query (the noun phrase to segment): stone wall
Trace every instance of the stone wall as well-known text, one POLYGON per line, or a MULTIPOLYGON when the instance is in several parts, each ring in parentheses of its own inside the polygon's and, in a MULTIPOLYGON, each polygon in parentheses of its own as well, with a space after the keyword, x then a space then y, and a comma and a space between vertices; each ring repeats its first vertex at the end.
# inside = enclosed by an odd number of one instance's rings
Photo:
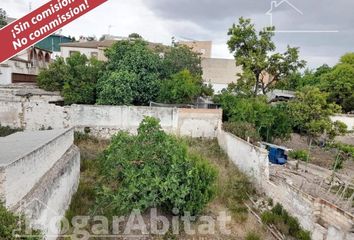
POLYGON ((257 188, 263 192, 269 197, 273 199, 275 203, 281 203, 290 214, 298 219, 302 227, 307 230, 311 231, 313 240, 350 240, 354 239, 354 234, 352 233, 354 221, 354 216, 350 213, 345 211, 321 198, 315 198, 299 189, 293 185, 291 177, 287 177, 283 178, 274 176, 272 172, 273 166, 269 163, 267 151, 251 144, 233 135, 220 130, 217 137, 220 146, 239 169, 248 175, 254 182, 257 188))
POLYGON ((73 143, 73 129, 60 130, 42 131, 34 132, 28 131, 16 133, 4 138, 0 138, 0 200, 4 203, 6 207, 12 210, 24 213, 35 227, 41 229, 47 236, 57 234, 59 230, 48 225, 52 218, 61 219, 64 215, 71 201, 71 197, 76 191, 78 186, 80 174, 80 154, 79 150, 73 143))
POLYGON ((90 129, 91 134, 104 138, 109 138, 119 130, 123 130, 135 133, 144 116, 152 116, 160 119, 162 127, 166 131, 177 135, 212 138, 216 137, 217 130, 222 121, 222 111, 213 109, 186 109, 168 108, 146 107, 124 106, 108 106, 86 105, 75 105, 63 107, 48 103, 39 99, 26 100, 23 97, 21 101, 0 101, 0 124, 29 130, 50 129, 59 129, 75 127, 79 130, 86 128, 90 129))

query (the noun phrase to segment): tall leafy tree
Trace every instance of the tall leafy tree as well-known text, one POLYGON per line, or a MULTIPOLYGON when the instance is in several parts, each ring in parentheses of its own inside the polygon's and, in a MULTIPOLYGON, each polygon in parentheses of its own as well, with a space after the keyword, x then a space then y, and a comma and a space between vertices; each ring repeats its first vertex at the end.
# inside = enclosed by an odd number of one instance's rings
MULTIPOLYGON (((296 99, 290 102, 289 105, 290 110, 289 113, 289 117, 294 121, 294 125, 297 130, 309 136, 310 141, 315 138, 323 134, 328 133, 332 136, 338 135, 332 131, 337 131, 339 123, 333 123, 330 118, 333 114, 340 112, 341 108, 337 104, 327 102, 328 94, 324 92, 321 92, 319 88, 310 86, 306 86, 300 91, 296 95, 296 99)), ((346 127, 342 125, 338 134, 344 132, 346 127)))
POLYGON ((186 69, 193 75, 197 77, 201 78, 202 74, 203 74, 201 64, 201 59, 200 54, 193 51, 188 47, 184 45, 174 44, 173 46, 164 50, 164 54, 162 68, 161 72, 163 78, 168 78, 175 74, 176 74, 186 69))
MULTIPOLYGON (((150 101, 155 101, 159 93, 160 83, 160 71, 161 59, 154 51, 149 48, 147 43, 141 39, 119 41, 106 51, 106 55, 108 60, 107 64, 107 68, 100 80, 101 83, 105 83, 111 76, 112 72, 127 72, 133 74, 137 77, 125 86, 131 90, 134 98, 130 104, 137 105, 148 105, 150 101)), ((124 81, 120 81, 116 84, 122 84, 121 89, 124 89, 125 85, 124 81)))
POLYGON ((0 9, 0 28, 2 28, 7 25, 7 14, 5 10, 1 8, 0 9))
POLYGON ((322 78, 322 89, 329 93, 328 100, 340 105, 343 109, 343 111, 347 112, 354 111, 354 53, 348 53, 341 57, 340 62, 333 69, 333 70, 326 74, 322 78))
MULTIPOLYGON (((254 81, 253 83, 254 89, 248 89, 253 91, 254 94, 258 94, 260 88, 264 95, 271 87, 275 83, 284 79, 299 69, 304 67, 306 63, 305 61, 299 59, 299 52, 298 48, 292 48, 288 46, 287 50, 283 53, 273 53, 276 49, 273 39, 275 27, 268 27, 257 33, 254 24, 252 24, 250 19, 245 19, 241 17, 238 24, 234 24, 229 30, 228 34, 230 37, 228 44, 230 50, 234 55, 237 65, 241 65, 246 75, 241 75, 239 82, 254 81)), ((245 85, 250 85, 249 83, 245 85)))
POLYGON ((194 76, 187 70, 184 70, 174 75, 169 79, 163 81, 160 91, 160 94, 158 100, 161 102, 173 104, 193 104, 197 97, 201 95, 203 86, 203 84, 199 78, 194 76))
POLYGON ((62 58, 58 58, 49 65, 48 69, 42 69, 37 78, 37 83, 39 87, 48 91, 60 91, 66 104, 78 103, 79 104, 92 104, 96 102, 96 86, 99 75, 103 67, 103 63, 94 58, 88 59, 84 54, 76 53, 65 60, 62 58))
POLYGON ((75 103, 80 104, 92 104, 96 103, 96 88, 99 75, 102 69, 103 63, 99 61, 95 58, 88 59, 84 54, 77 53, 66 59, 67 66, 68 72, 68 76, 65 80, 64 85, 62 92, 64 99, 66 104, 71 104, 75 103))

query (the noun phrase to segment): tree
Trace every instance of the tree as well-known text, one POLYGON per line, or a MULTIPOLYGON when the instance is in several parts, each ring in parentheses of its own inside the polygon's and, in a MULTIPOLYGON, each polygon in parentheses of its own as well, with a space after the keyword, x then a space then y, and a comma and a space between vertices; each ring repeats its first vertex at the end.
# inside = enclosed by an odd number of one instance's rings
POLYGON ((125 132, 119 132, 112 140, 110 147, 105 151, 104 155, 100 160, 100 165, 103 178, 101 181, 96 208, 101 214, 113 216, 129 213, 132 209, 137 209, 143 212, 148 209, 153 207, 157 207, 172 213, 174 209, 178 209, 181 216, 186 211, 190 212, 192 215, 200 213, 203 209, 213 197, 215 193, 215 184, 217 177, 217 171, 213 166, 200 156, 190 153, 183 141, 171 135, 166 134, 162 129, 158 120, 150 117, 146 117, 139 126, 137 136, 131 136, 125 132))
POLYGON ((99 61, 95 58, 88 59, 85 54, 75 53, 70 57, 66 60, 68 71, 68 78, 65 79, 64 86, 62 92, 63 97, 66 104, 92 104, 96 103, 96 87, 99 76, 102 69, 103 63, 99 61))
POLYGON ((202 82, 199 78, 192 75, 189 70, 184 70, 174 75, 173 74, 171 78, 163 81, 160 91, 160 94, 158 100, 163 103, 190 104, 194 103, 197 97, 201 95, 203 86, 202 82))
POLYGON ((0 28, 2 28, 7 25, 7 14, 5 10, 1 8, 0 9, 0 28))
POLYGON ((354 110, 354 53, 349 53, 341 57, 340 63, 335 66, 332 71, 324 75, 323 74, 321 89, 329 93, 328 97, 329 101, 333 102, 341 106, 344 111, 349 112, 354 110))
POLYGON ((292 131, 292 120, 288 116, 288 111, 287 105, 282 104, 274 106, 268 104, 267 100, 264 96, 252 97, 237 95, 227 91, 213 100, 220 104, 225 115, 224 119, 231 123, 235 122, 241 125, 239 126, 245 125, 245 123, 255 126, 257 133, 266 141, 271 141, 276 138, 287 139, 292 131))
POLYGON ((130 105, 133 101, 133 93, 131 85, 133 84, 137 77, 136 74, 125 71, 121 71, 119 72, 111 72, 108 78, 99 79, 101 80, 98 83, 98 96, 97 103, 101 105, 130 105))
POLYGON ((298 48, 292 48, 288 46, 287 50, 284 54, 278 53, 273 53, 276 49, 273 39, 275 27, 269 27, 265 28, 257 34, 255 28, 250 19, 245 19, 241 17, 238 25, 234 24, 229 30, 228 34, 230 37, 228 44, 230 50, 234 55, 237 65, 242 66, 245 73, 241 81, 254 81, 253 85, 255 89, 249 89, 249 91, 253 91, 254 95, 258 94, 260 87, 264 95, 274 84, 284 79, 299 69, 304 67, 306 63, 305 61, 299 60, 299 52, 298 48))
POLYGON ((65 80, 69 78, 69 73, 64 58, 60 57, 58 57, 49 65, 48 69, 42 69, 39 74, 37 78, 37 83, 39 87, 47 91, 62 91, 63 89, 64 84, 65 80))
POLYGON ((163 78, 169 78, 173 75, 178 73, 186 69, 193 75, 197 77, 201 78, 203 73, 202 71, 200 54, 192 51, 188 46, 175 44, 171 48, 167 48, 164 52, 164 56, 162 64, 162 74, 161 74, 163 78))
POLYGON ((131 39, 143 39, 143 38, 140 34, 136 33, 131 33, 128 37, 131 39))
MULTIPOLYGON (((138 105, 148 105, 150 101, 155 101, 159 93, 160 83, 160 72, 161 60, 158 55, 149 48, 147 43, 139 38, 135 40, 131 40, 119 41, 110 48, 106 50, 106 56, 108 60, 106 70, 100 81, 104 81, 110 77, 112 72, 118 72, 125 71, 136 75, 135 80, 126 86, 130 88, 133 94, 133 101, 129 104, 138 105)), ((125 89, 123 85, 121 89, 125 89)))
POLYGON ((332 71, 332 69, 333 68, 329 67, 326 63, 315 70, 306 69, 302 75, 300 72, 296 72, 291 74, 286 78, 282 81, 278 82, 275 87, 276 88, 295 91, 300 90, 305 86, 315 86, 320 87, 323 83, 323 76, 328 73, 332 71))
POLYGON ((65 60, 62 58, 57 58, 54 62, 49 65, 48 69, 42 69, 37 78, 37 83, 39 87, 48 91, 60 91, 66 104, 70 104, 74 103, 81 104, 94 104, 96 101, 96 84, 100 73, 103 67, 103 63, 94 58, 89 60, 84 54, 76 53, 65 60))

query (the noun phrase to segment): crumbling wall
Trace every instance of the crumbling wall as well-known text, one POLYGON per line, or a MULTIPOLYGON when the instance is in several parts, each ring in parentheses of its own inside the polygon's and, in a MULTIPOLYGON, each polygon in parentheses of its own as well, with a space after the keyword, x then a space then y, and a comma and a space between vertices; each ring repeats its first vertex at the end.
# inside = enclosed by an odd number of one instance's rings
POLYGON ((258 186, 262 186, 269 177, 269 169, 268 152, 245 141, 244 140, 224 131, 220 130, 217 136, 220 147, 223 149, 238 168, 249 176, 254 180, 258 186))
POLYGON ((7 126, 18 127, 29 130, 50 129, 60 129, 74 127, 81 131, 87 127, 92 135, 103 138, 109 138, 121 129, 132 133, 136 133, 138 126, 145 116, 151 116, 160 119, 162 128, 167 132, 183 136, 198 137, 215 138, 217 134, 217 130, 221 124, 222 120, 222 111, 210 109, 188 109, 166 108, 148 107, 126 106, 109 106, 87 105, 75 105, 63 107, 48 103, 44 101, 23 99, 21 102, 5 101, 0 101, 0 123, 7 126))
POLYGON ((41 229, 46 236, 58 234, 59 230, 58 226, 52 227, 53 220, 60 221, 63 217, 70 204, 72 195, 75 193, 78 187, 80 174, 80 151, 73 143, 73 129, 67 129, 65 130, 39 131, 37 132, 20 132, 0 139, 0 200, 11 210, 20 212, 26 215, 35 228, 41 229))
MULTIPOLYGON (((267 151, 257 147, 229 133, 220 130, 217 137, 220 146, 239 169, 251 177, 258 189, 262 191, 276 202, 281 203, 290 214, 298 219, 302 227, 307 230, 312 232, 312 240, 354 240, 353 230, 354 218, 352 214, 341 209, 339 207, 324 200, 320 197, 313 197, 307 193, 303 192, 293 184, 291 177, 282 177, 276 176, 273 172, 273 166, 269 163, 267 151)), ((280 166, 277 170, 282 171, 280 166)), ((319 172, 325 172, 315 169, 319 172)))

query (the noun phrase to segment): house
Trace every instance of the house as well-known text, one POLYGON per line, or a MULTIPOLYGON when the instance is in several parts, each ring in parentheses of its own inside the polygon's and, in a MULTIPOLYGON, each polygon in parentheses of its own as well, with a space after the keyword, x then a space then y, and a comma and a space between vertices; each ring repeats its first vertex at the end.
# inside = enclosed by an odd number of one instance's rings
POLYGON ((65 36, 58 34, 52 34, 36 44, 35 43, 35 47, 36 47, 47 50, 52 52, 52 56, 50 56, 54 59, 56 56, 60 56, 61 53, 60 48, 60 44, 65 43, 69 43, 73 41, 70 37, 65 36))
MULTIPOLYGON (((92 41, 76 42, 66 43, 60 44, 61 50, 61 57, 65 58, 65 59, 71 56, 72 54, 77 53, 85 54, 88 58, 90 58, 94 57, 101 61, 107 61, 107 58, 106 58, 104 53, 106 49, 111 47, 115 43, 120 40, 116 40, 106 39, 107 40, 97 41, 92 41)), ((163 46, 162 44, 158 43, 153 43, 149 42, 148 44, 150 48, 155 48, 159 46, 163 46)))
POLYGON ((236 83, 239 78, 238 74, 242 73, 242 67, 236 66, 236 61, 233 59, 229 59, 207 58, 203 58, 201 62, 202 67, 203 71, 203 79, 206 84, 211 84, 213 87, 215 93, 220 93, 222 90, 227 88, 230 83, 236 83))
POLYGON ((103 61, 107 60, 104 54, 104 50, 107 48, 111 47, 116 41, 117 40, 104 40, 102 41, 92 41, 78 42, 64 43, 60 44, 61 52, 61 57, 65 58, 65 59, 69 57, 73 54, 76 53, 80 53, 85 55, 89 58, 95 57, 99 60, 103 61))
POLYGON ((51 62, 51 56, 52 52, 47 50, 36 47, 33 46, 25 50, 8 60, 0 64, 0 85, 8 85, 14 83, 34 83, 39 72, 43 68, 47 68, 49 63, 51 62))
POLYGON ((179 44, 184 45, 189 47, 195 52, 200 53, 202 58, 211 58, 212 50, 212 41, 179 41, 179 44))

